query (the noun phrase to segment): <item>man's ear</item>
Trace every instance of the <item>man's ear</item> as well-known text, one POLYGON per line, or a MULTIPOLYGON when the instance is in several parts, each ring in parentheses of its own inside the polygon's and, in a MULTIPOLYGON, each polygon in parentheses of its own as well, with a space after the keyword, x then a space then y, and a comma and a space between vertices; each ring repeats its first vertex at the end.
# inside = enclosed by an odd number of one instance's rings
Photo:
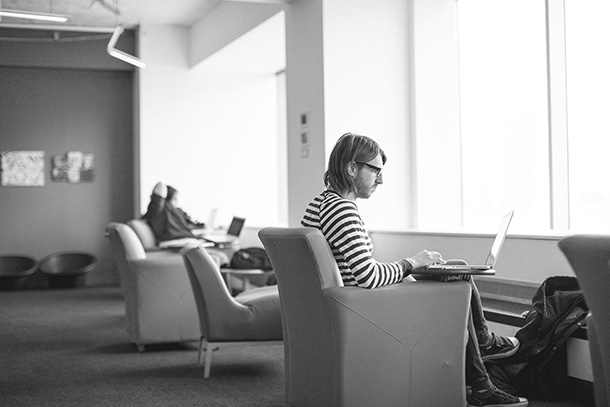
POLYGON ((357 173, 357 167, 355 162, 353 161, 352 161, 347 164, 347 171, 350 176, 355 177, 357 173))

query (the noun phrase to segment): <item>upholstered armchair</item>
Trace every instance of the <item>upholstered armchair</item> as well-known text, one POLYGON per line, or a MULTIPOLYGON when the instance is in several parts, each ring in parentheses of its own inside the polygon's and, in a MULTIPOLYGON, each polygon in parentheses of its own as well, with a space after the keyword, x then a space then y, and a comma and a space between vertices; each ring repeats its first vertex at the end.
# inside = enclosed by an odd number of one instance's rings
POLYGON ((610 400, 610 248, 610 235, 576 235, 564 238, 559 242, 559 246, 569 262, 578 280, 591 313, 587 320, 588 328, 588 336, 593 372, 596 406, 610 406, 610 400))
POLYGON ((465 406, 465 355, 470 289, 466 282, 439 283, 431 281, 407 282, 371 289, 344 287, 330 248, 319 230, 308 228, 265 228, 258 233, 269 256, 277 278, 282 309, 285 357, 285 392, 288 405, 300 407, 317 406, 365 407, 374 406, 465 406))
POLYGON ((144 351, 146 344, 195 341, 199 339, 199 325, 196 306, 188 275, 181 257, 178 253, 166 251, 145 252, 143 245, 132 228, 122 223, 110 223, 106 229, 106 235, 110 240, 113 256, 120 274, 120 280, 125 302, 127 332, 131 341, 136 344, 139 351, 144 351))
POLYGON ((190 279, 199 317, 200 338, 198 363, 202 364, 202 355, 205 350, 206 356, 204 370, 204 378, 208 378, 210 373, 213 350, 229 347, 241 347, 279 345, 283 344, 280 304, 277 286, 268 286, 249 290, 232 297, 223 279, 218 265, 204 248, 199 247, 183 248, 181 252, 190 279))

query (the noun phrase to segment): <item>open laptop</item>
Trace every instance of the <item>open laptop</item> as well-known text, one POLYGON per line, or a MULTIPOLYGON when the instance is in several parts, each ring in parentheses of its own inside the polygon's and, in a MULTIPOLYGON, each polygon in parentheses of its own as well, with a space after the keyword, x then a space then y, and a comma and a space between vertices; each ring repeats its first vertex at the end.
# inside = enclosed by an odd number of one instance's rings
POLYGON ((441 275, 476 274, 477 275, 495 275, 495 265, 505 239, 514 211, 511 211, 504 216, 501 223, 500 228, 496 236, 492 245, 485 264, 477 265, 462 265, 438 264, 430 265, 422 269, 414 271, 414 274, 441 275))
POLYGON ((237 243, 245 222, 245 218, 235 217, 234 215, 228 229, 225 233, 206 233, 202 235, 203 239, 216 244, 219 245, 233 244, 237 243))

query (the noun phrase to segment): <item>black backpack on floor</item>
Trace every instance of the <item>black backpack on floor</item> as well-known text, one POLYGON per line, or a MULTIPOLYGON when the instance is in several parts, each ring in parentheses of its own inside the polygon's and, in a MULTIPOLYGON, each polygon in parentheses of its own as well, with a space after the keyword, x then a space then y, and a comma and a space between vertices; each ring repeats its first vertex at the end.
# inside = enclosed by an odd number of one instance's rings
POLYGON ((487 364, 489 374, 495 384, 500 388, 512 394, 541 400, 554 401, 566 400, 568 396, 567 353, 567 340, 575 331, 585 324, 584 320, 588 314, 588 308, 576 278, 568 276, 557 276, 547 278, 538 289, 532 300, 532 307, 527 315, 525 325, 514 335, 520 340, 520 347, 516 355, 487 364))
POLYGON ((238 250, 232 257, 230 264, 230 268, 239 269, 255 269, 270 270, 272 269, 270 261, 266 252, 263 248, 253 247, 238 250))

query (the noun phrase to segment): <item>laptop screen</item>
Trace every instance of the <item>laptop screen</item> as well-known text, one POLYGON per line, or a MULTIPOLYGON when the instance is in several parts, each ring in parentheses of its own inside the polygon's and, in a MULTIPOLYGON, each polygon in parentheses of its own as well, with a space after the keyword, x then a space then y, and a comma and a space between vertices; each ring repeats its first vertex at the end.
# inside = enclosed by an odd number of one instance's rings
POLYGON ((506 236, 507 232, 509 226, 514 213, 514 210, 505 215, 503 219, 499 230, 493 243, 488 256, 487 260, 485 264, 493 267, 496 262, 506 236))
POLYGON ((227 233, 228 235, 239 236, 245 222, 245 218, 233 217, 232 221, 228 229, 227 233))
POLYGON ((210 230, 214 230, 215 226, 216 216, 218 211, 216 208, 212 208, 210 212, 206 225, 206 229, 210 230))

